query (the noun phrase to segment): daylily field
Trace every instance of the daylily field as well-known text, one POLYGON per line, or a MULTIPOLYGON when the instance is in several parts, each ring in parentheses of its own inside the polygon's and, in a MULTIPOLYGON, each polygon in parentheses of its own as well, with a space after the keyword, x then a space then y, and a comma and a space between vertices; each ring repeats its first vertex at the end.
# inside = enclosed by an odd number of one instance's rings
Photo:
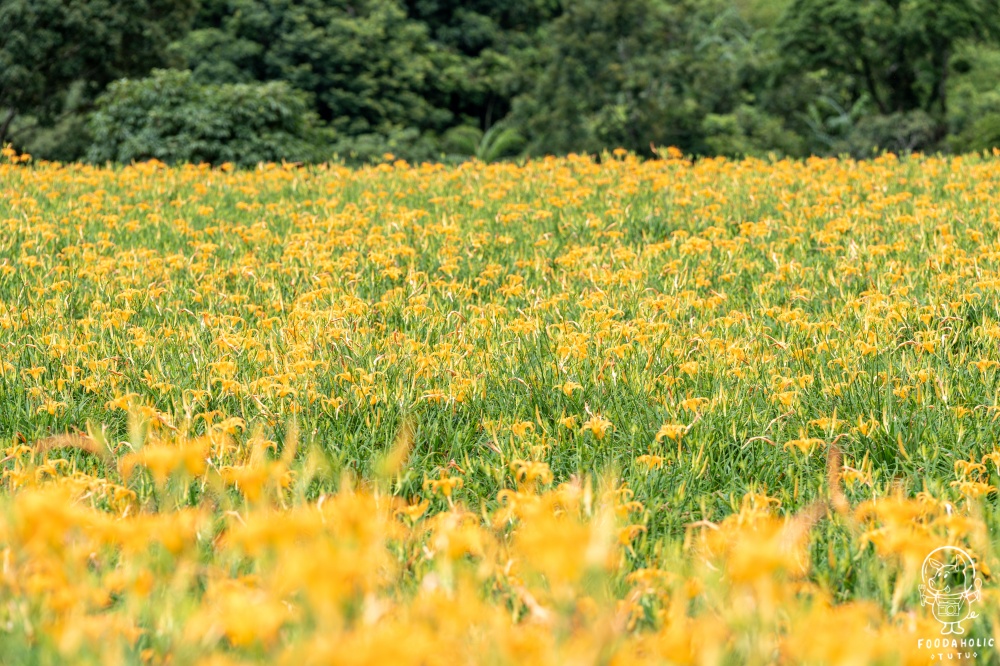
POLYGON ((390 158, 374 167, 264 165, 253 171, 146 163, 118 169, 38 163, 6 150, 0 173, 0 664, 799 664, 925 663, 949 656, 925 645, 942 630, 918 594, 921 562, 936 545, 960 546, 976 558, 983 594, 963 637, 978 645, 950 653, 987 664, 998 657, 987 642, 1000 632, 998 493, 1000 478, 1000 156, 878 158, 869 161, 685 160, 674 150, 648 162, 623 153, 512 164, 410 165, 390 158))

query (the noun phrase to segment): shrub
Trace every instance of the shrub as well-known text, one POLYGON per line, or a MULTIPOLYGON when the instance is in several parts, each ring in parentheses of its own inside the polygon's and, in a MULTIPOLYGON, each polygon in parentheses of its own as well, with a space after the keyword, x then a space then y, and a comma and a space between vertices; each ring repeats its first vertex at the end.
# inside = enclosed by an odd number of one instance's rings
POLYGON ((911 111, 882 115, 872 115, 861 118, 853 128, 841 150, 859 158, 869 157, 881 151, 888 151, 899 154, 930 150, 934 148, 938 138, 938 125, 931 115, 923 111, 911 111))
POLYGON ((328 144, 331 137, 321 126, 307 94, 292 88, 285 82, 210 85, 195 83, 189 71, 154 70, 148 78, 116 81, 99 97, 89 122, 94 141, 87 154, 92 162, 131 162, 154 158, 167 163, 231 163, 246 167, 262 162, 295 161, 316 161, 325 158, 324 144, 328 144))
POLYGON ((748 104, 738 106, 734 113, 722 114, 707 114, 702 126, 707 147, 712 154, 730 156, 763 156, 772 151, 785 155, 800 155, 805 152, 804 141, 797 135, 784 127, 781 119, 770 115, 748 104))
POLYGON ((960 134, 952 138, 950 147, 957 152, 976 152, 991 149, 995 147, 1000 147, 1000 112, 987 112, 973 122, 960 134))

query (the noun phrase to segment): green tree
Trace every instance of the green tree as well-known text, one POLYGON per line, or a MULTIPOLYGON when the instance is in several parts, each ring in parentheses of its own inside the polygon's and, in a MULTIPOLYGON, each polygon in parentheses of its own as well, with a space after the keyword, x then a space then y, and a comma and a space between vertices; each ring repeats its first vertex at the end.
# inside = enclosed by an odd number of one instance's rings
POLYGON ((141 75, 163 63, 168 44, 187 30, 196 8, 196 0, 0 0, 0 145, 8 139, 16 118, 27 115, 33 118, 19 129, 19 135, 34 127, 52 126, 67 109, 73 111, 85 107, 110 81, 124 76, 141 75))
POLYGON ((538 28, 560 13, 561 9, 559 0, 406 0, 407 11, 412 18, 426 24, 435 42, 470 56, 476 56, 488 49, 503 51, 512 46, 525 46, 533 42, 538 28))
POLYGON ((532 68, 540 28, 561 10, 556 0, 203 0, 193 31, 173 47, 203 82, 236 82, 284 80, 313 94, 319 115, 338 130, 337 150, 346 156, 378 155, 387 151, 412 159, 440 156, 442 133, 457 127, 471 126, 485 132, 509 113, 513 97, 534 85, 532 68))
POLYGON ((230 163, 246 167, 262 162, 295 161, 313 161, 328 158, 323 149, 330 139, 320 128, 308 94, 293 89, 285 82, 225 84, 197 84, 189 71, 155 70, 149 78, 115 81, 98 99, 90 123, 94 140, 87 157, 94 162, 116 161, 125 163, 153 158, 168 163, 230 163))
POLYGON ((977 151, 1000 147, 1000 45, 963 45, 953 60, 954 73, 950 81, 949 100, 949 145, 953 150, 961 152, 977 151))
POLYGON ((563 11, 559 0, 406 0, 405 4, 410 17, 425 24, 437 46, 451 56, 452 74, 439 90, 441 104, 448 107, 456 119, 463 118, 481 131, 486 131, 510 112, 512 98, 531 87, 539 69, 535 66, 540 30, 563 11))
POLYGON ((764 147, 760 132, 771 138, 785 133, 780 119, 769 118, 763 111, 746 111, 754 102, 753 87, 760 84, 756 65, 760 58, 753 30, 736 8, 724 2, 685 0, 581 0, 573 3, 545 30, 541 55, 544 70, 533 90, 515 100, 515 118, 525 127, 534 153, 581 151, 594 152, 619 146, 639 152, 649 152, 650 144, 677 146, 688 152, 707 153, 723 143, 707 141, 711 135, 739 136, 741 150, 764 147))
POLYGON ((870 108, 859 131, 877 142, 880 138, 905 143, 921 142, 920 148, 942 138, 947 130, 949 78, 952 72, 951 61, 959 44, 994 39, 1000 34, 1000 3, 996 0, 793 0, 778 26, 780 48, 785 55, 789 70, 820 72, 830 80, 843 108, 855 108, 859 101, 870 108), (898 127, 911 139, 896 136, 898 127), (884 119, 868 118, 874 112, 884 119), (923 129, 929 122, 933 129, 929 132, 923 129))
POLYGON ((448 75, 447 62, 435 48, 424 24, 409 19, 403 6, 396 0, 216 0, 203 7, 196 28, 174 47, 174 52, 184 55, 197 80, 204 82, 240 82, 282 80, 312 95, 320 117, 342 134, 354 136, 372 133, 388 134, 409 127, 432 130, 444 128, 453 120, 450 111, 433 103, 433 91, 440 78, 448 75))

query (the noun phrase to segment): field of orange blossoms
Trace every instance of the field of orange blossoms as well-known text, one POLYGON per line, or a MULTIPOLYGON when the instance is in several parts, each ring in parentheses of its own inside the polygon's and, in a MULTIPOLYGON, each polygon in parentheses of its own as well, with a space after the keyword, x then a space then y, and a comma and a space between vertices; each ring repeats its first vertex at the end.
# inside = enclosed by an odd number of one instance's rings
POLYGON ((739 664, 996 663, 1000 629, 998 484, 1000 480, 1000 158, 992 156, 763 161, 685 160, 673 150, 647 162, 623 153, 495 165, 418 166, 392 161, 362 169, 265 165, 253 171, 147 163, 116 169, 36 163, 7 149, 0 170, 0 664, 739 664), (929 554, 941 545, 970 559, 938 562, 929 554))

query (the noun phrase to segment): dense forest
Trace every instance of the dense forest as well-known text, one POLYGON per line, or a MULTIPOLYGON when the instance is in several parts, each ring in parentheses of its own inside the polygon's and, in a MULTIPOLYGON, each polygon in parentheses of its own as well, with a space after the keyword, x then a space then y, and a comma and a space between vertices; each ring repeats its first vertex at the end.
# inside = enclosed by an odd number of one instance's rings
POLYGON ((386 152, 411 161, 477 158, 488 161, 530 155, 604 151, 619 147, 647 156, 668 145, 692 155, 850 155, 862 158, 881 151, 966 152, 1000 147, 1000 0, 417 0, 0 0, 0 142, 48 160, 202 162, 253 165, 260 161, 380 160, 386 152))

